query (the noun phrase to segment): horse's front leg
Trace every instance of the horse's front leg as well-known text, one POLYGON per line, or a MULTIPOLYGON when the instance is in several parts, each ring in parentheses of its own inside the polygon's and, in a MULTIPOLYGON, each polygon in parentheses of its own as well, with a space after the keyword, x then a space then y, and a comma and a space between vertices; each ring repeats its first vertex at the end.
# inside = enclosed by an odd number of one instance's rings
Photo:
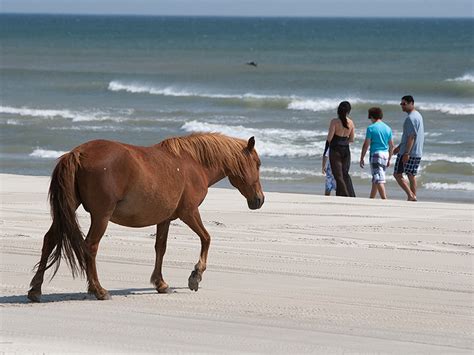
POLYGON ((208 252, 210 244, 211 239, 209 234, 203 225, 199 212, 196 208, 191 214, 181 217, 184 223, 185 223, 200 237, 201 243, 201 248, 200 257, 198 262, 195 266, 188 280, 188 287, 192 290, 197 291, 199 287, 199 283, 202 279, 202 275, 206 269, 208 252))
POLYGON ((155 244, 155 249, 156 257, 154 270, 151 276, 150 282, 155 286, 156 290, 160 293, 166 293, 168 289, 168 284, 163 280, 162 271, 162 264, 164 255, 166 251, 167 241, 169 229, 170 221, 168 220, 157 225, 156 239, 155 244))

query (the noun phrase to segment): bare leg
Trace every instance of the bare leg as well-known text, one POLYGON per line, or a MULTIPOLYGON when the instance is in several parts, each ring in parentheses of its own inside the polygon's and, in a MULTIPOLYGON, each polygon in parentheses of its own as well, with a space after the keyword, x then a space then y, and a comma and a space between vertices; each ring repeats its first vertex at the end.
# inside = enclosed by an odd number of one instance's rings
POLYGON ((98 277, 96 263, 96 257, 100 241, 107 227, 109 219, 109 216, 104 216, 100 217, 91 215, 91 225, 87 236, 85 240, 86 246, 90 254, 90 258, 88 259, 87 268, 88 292, 95 295, 98 300, 107 300, 111 298, 107 290, 102 287, 99 282, 98 277))
POLYGON ((416 177, 414 175, 408 174, 407 175, 410 185, 410 189, 416 201, 416 192, 417 188, 416 177))
POLYGON ((36 302, 40 302, 41 294, 42 294, 41 289, 48 260, 48 259, 54 248, 56 244, 54 240, 54 236, 52 234, 52 227, 50 227, 49 231, 45 234, 43 242, 42 252, 40 261, 38 265, 37 271, 30 284, 31 288, 28 293, 28 297, 31 301, 36 302))
POLYGON ((185 223, 200 237, 201 243, 201 248, 200 257, 198 262, 195 266, 188 280, 188 287, 192 290, 197 291, 199 287, 199 283, 202 279, 202 274, 206 269, 207 261, 207 257, 210 244, 210 236, 205 228, 202 223, 200 215, 197 209, 188 216, 181 217, 184 223, 185 223))
POLYGON ((402 174, 394 174, 394 176, 396 180, 400 187, 404 190, 407 195, 409 201, 416 201, 416 197, 411 191, 408 185, 406 180, 404 179, 402 174))
POLYGON ((371 191, 370 194, 370 198, 373 199, 376 197, 377 189, 377 187, 375 183, 372 183, 371 191))
POLYGON ((167 241, 170 222, 169 220, 157 225, 156 239, 155 244, 155 250, 156 256, 155 265, 150 281, 155 287, 159 293, 166 293, 168 289, 168 284, 163 280, 162 273, 162 267, 163 257, 166 251, 167 241))
POLYGON ((382 199, 387 199, 385 188, 385 184, 381 183, 383 184, 376 184, 376 187, 378 191, 381 198, 382 199))

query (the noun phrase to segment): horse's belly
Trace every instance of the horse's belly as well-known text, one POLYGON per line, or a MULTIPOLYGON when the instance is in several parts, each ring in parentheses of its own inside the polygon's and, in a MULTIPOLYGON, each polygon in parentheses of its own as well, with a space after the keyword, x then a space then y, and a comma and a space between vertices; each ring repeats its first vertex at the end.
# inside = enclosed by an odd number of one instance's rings
POLYGON ((125 226, 134 227, 144 227, 158 224, 166 220, 171 218, 177 207, 177 203, 172 203, 169 201, 157 199, 153 199, 148 197, 149 198, 143 200, 127 199, 120 201, 117 205, 110 220, 114 223, 125 226))

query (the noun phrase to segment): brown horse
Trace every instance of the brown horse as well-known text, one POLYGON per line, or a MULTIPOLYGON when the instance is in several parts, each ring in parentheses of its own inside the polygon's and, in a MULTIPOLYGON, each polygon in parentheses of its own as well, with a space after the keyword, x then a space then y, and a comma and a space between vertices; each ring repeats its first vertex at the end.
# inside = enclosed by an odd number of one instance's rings
POLYGON ((165 252, 170 222, 178 218, 186 224, 200 237, 201 243, 200 257, 188 280, 188 287, 196 292, 206 267, 210 237, 201 220, 198 207, 203 201, 210 186, 227 176, 231 184, 247 199, 249 209, 258 209, 264 204, 264 197, 259 178, 260 160, 254 148, 255 144, 254 136, 247 141, 215 133, 200 133, 182 137, 169 138, 156 145, 149 147, 134 146, 113 141, 97 140, 82 144, 60 158, 53 172, 49 191, 52 219, 52 225, 44 237, 42 252, 37 271, 31 282, 28 298, 32 301, 39 302, 41 297, 41 288, 45 271, 56 263, 54 276, 58 269, 60 261, 63 255, 70 266, 73 276, 86 273, 88 284, 88 292, 93 294, 100 300, 110 299, 110 294, 99 283, 96 265, 96 259, 99 243, 110 221, 123 226, 138 227, 157 225, 155 248, 156 256, 155 266, 150 281, 159 293, 167 292, 168 286, 162 275, 162 263, 165 252), (82 204, 91 217, 91 225, 85 240, 77 221, 76 209, 82 204))

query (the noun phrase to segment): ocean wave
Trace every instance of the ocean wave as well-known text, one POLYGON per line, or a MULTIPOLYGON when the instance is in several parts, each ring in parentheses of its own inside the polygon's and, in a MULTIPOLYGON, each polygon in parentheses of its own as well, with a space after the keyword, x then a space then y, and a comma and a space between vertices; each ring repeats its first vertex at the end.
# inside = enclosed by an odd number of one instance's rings
POLYGON ((423 184, 423 187, 430 190, 459 190, 470 191, 474 191, 474 183, 468 182, 452 183, 448 183, 430 182, 432 183, 427 183, 423 184))
POLYGON ((451 79, 447 79, 446 81, 451 82, 463 82, 474 83, 474 74, 470 73, 467 73, 462 76, 451 79))
MULTIPOLYGON (((322 97, 316 98, 299 97, 294 95, 273 95, 249 93, 237 94, 229 94, 215 93, 197 90, 193 90, 171 86, 166 86, 162 87, 154 85, 142 83, 127 83, 114 80, 109 83, 108 88, 111 91, 123 91, 131 93, 145 93, 153 95, 158 95, 180 97, 190 97, 220 99, 228 99, 245 102, 250 101, 260 104, 276 105, 279 107, 291 110, 321 112, 336 110, 340 102, 345 100, 349 101, 352 105, 378 105, 399 106, 399 100, 383 100, 365 99, 357 97, 333 98, 326 98, 322 97)), ((416 105, 421 109, 431 111, 438 111, 453 115, 470 115, 474 114, 474 104, 454 103, 424 103, 420 102, 416 105)))
MULTIPOLYGON (((335 110, 341 101, 346 100, 350 102, 352 106, 361 105, 393 106, 399 106, 399 100, 375 100, 363 99, 355 97, 342 99, 321 98, 309 99, 293 99, 288 106, 288 109, 297 110, 307 110, 317 112, 335 110)), ((474 104, 468 103, 440 103, 420 102, 416 102, 416 106, 421 110, 430 111, 437 111, 452 115, 474 115, 474 104)))
POLYGON ((223 94, 192 90, 169 86, 161 87, 153 85, 140 83, 125 83, 118 81, 111 81, 108 86, 109 91, 123 91, 133 93, 145 93, 153 95, 171 96, 178 97, 197 97, 206 98, 229 99, 252 100, 257 100, 278 101, 282 100, 286 101, 290 101, 292 97, 288 97, 277 95, 269 95, 249 93, 239 94, 223 94))
POLYGON ((225 99, 265 101, 282 104, 286 108, 292 110, 299 110, 322 111, 334 110, 342 100, 349 100, 352 104, 372 102, 372 101, 365 101, 358 98, 336 98, 318 98, 312 99, 291 95, 287 96, 283 95, 273 95, 249 93, 237 94, 226 94, 186 89, 172 86, 159 86, 136 82, 127 83, 115 80, 109 83, 108 88, 111 91, 123 91, 131 93, 145 93, 155 95, 182 97, 193 97, 210 98, 225 99))
MULTIPOLYGON (((326 131, 314 130, 299 130, 268 128, 252 128, 239 125, 234 126, 204 122, 194 120, 184 123, 180 128, 187 132, 217 132, 244 139, 255 136, 256 140, 257 149, 260 155, 272 157, 321 157, 325 144, 326 131)), ((433 153, 424 155, 422 160, 426 162, 443 161, 447 161, 455 163, 465 163, 474 164, 474 158, 469 156, 455 156, 444 154, 433 153)), ((351 148, 351 161, 358 164, 361 150, 361 145, 355 143, 351 148)), ((395 161, 395 155, 392 159, 393 164, 395 161)))
MULTIPOLYGON (((81 112, 68 110, 46 109, 36 109, 25 107, 0 106, 0 113, 15 115, 49 119, 58 118, 69 119, 74 122, 95 121, 104 121, 108 120, 112 121, 121 122, 129 118, 114 115, 116 114, 100 111, 89 111, 81 112)), ((133 113, 133 110, 123 110, 118 113, 121 114, 129 114, 133 113)))
POLYGON ((268 167, 262 166, 260 170, 262 174, 266 174, 268 173, 272 174, 289 175, 295 175, 300 176, 298 175, 309 176, 323 176, 322 172, 320 170, 299 169, 291 167, 286 168, 276 167, 268 167))
POLYGON ((437 103, 428 103, 420 102, 416 103, 417 107, 421 110, 430 111, 437 111, 448 114, 455 115, 474 115, 474 104, 469 104, 437 103))
POLYGON ((55 159, 61 156, 66 153, 68 152, 66 151, 59 151, 49 150, 38 148, 33 151, 33 152, 29 154, 29 156, 37 158, 50 159, 55 159))
POLYGON ((422 157, 422 161, 445 161, 453 163, 463 163, 474 164, 474 158, 470 156, 466 156, 462 157, 443 154, 431 153, 433 154, 427 154, 422 157))
POLYGON ((350 101, 351 105, 375 103, 378 101, 367 100, 363 100, 359 98, 354 97, 352 98, 305 98, 293 98, 289 104, 287 109, 296 110, 307 110, 317 112, 334 110, 337 108, 341 101, 350 101))
POLYGON ((298 157, 321 156, 326 141, 316 139, 324 136, 328 133, 322 131, 277 129, 269 128, 264 129, 252 128, 241 126, 234 126, 214 124, 205 122, 191 121, 182 125, 181 129, 190 132, 217 132, 244 139, 247 139, 252 136, 256 137, 256 144, 259 154, 263 156, 278 157, 298 157), (302 140, 308 142, 302 144, 302 140))
POLYGON ((282 177, 266 176, 261 176, 261 180, 266 181, 301 181, 305 179, 306 178, 300 177, 292 177, 286 176, 282 177))

